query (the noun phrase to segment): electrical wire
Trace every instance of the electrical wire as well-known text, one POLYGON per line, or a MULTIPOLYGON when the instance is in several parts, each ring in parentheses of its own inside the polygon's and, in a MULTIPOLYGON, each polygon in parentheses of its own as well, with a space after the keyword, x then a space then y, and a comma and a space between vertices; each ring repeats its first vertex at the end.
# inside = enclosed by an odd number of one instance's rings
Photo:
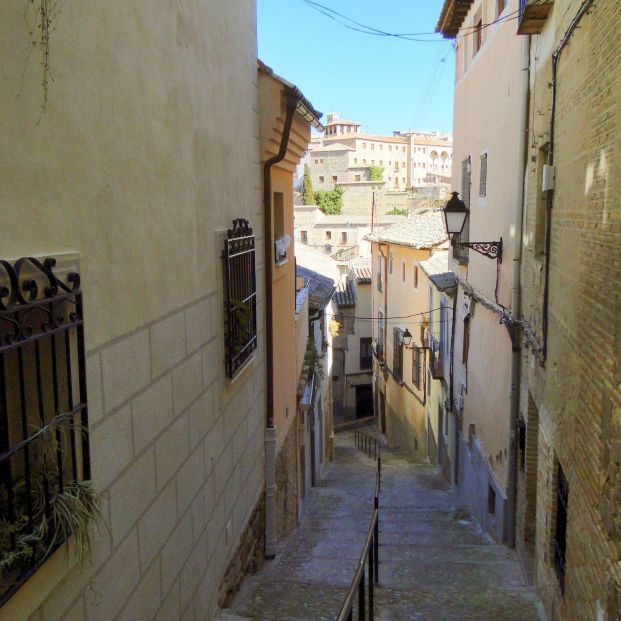
MULTIPOLYGON (((446 309, 453 310, 449 307, 438 307, 425 311, 409 315, 402 316, 398 316, 382 317, 382 320, 386 321, 390 320, 399 319, 410 319, 410 318, 423 316, 435 311, 446 309)), ((377 317, 364 317, 352 315, 345 315, 341 313, 335 313, 334 317, 358 319, 362 320, 377 321, 381 320, 377 317)))
MULTIPOLYGON (((307 6, 320 13, 344 27, 354 31, 373 36, 387 37, 422 43, 438 43, 444 40, 438 38, 439 32, 394 33, 388 32, 362 23, 351 18, 339 12, 313 0, 302 0, 307 6), (416 37, 431 36, 437 38, 431 39, 421 39, 416 37)), ((463 38, 493 25, 507 21, 511 21, 520 17, 520 9, 479 26, 469 26, 461 28, 458 32, 464 32, 464 34, 458 35, 454 38, 463 38)))

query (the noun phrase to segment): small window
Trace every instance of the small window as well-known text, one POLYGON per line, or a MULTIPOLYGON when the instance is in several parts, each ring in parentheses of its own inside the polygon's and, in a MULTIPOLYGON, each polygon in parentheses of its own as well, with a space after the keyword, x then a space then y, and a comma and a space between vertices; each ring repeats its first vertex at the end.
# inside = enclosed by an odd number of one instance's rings
POLYGON ((320 174, 319 178, 319 182, 322 183, 324 182, 324 176, 321 176, 320 174))
POLYGON ((565 588, 566 558, 566 537, 568 518, 568 510, 569 484, 564 474, 563 468, 557 460, 556 502, 556 513, 555 517, 553 546, 554 560, 554 568, 558 579, 561 592, 564 596, 565 588))
POLYGON ((412 370, 412 380, 413 384, 416 388, 420 389, 421 385, 421 377, 423 354, 423 349, 418 347, 413 347, 412 370))
POLYGON ((3 536, 0 540, 0 557, 6 562, 0 583, 0 601, 5 602, 13 591, 26 581, 49 555, 67 541, 70 534, 57 517, 62 512, 50 510, 57 499, 60 507, 62 498, 79 497, 90 503, 95 500, 83 482, 90 480, 90 469, 83 306, 79 275, 75 272, 64 275, 54 273, 55 261, 24 258, 16 262, 4 260, 0 268, 0 285, 3 290, 0 308, 0 431, 0 516, 3 536))
POLYGON ((393 268, 394 256, 392 252, 389 255, 389 274, 392 275, 393 273, 393 268))
POLYGON ((363 159, 363 164, 367 164, 367 160, 365 159, 363 159))
POLYGON ((327 230, 325 233, 325 238, 326 240, 330 240, 331 238, 331 231, 327 230))
POLYGON ((375 144, 373 143, 371 143, 371 150, 375 150, 375 144))
POLYGON ((337 177, 338 176, 334 175, 332 177, 332 182, 335 183, 337 182, 337 177))
POLYGON ((355 180, 356 182, 360 182, 361 180, 361 175, 357 174, 355 176, 355 180))
POLYGON ((358 158, 354 158, 354 164, 357 164, 358 162, 358 158))
POLYGON ((480 10, 475 19, 473 35, 473 57, 477 54, 480 49, 482 45, 482 22, 481 13, 480 10))
POLYGON ((306 244, 308 243, 308 232, 306 231, 301 231, 300 234, 300 239, 301 243, 306 244))
POLYGON ((281 192, 274 192, 273 199, 273 213, 274 223, 273 227, 274 233, 274 239, 277 240, 284 236, 285 232, 284 215, 284 194, 281 192))
POLYGON ((383 146, 381 143, 379 146, 379 150, 383 150, 383 146))
POLYGON ((375 160, 371 160, 371 165, 375 165, 375 160))
POLYGON ((413 268, 413 287, 414 289, 418 289, 418 265, 414 265, 413 268))
POLYGON ((487 153, 483 153, 480 158, 480 172, 479 195, 481 197, 485 197, 487 193, 487 173, 488 157, 487 153))
POLYGON ((395 327, 393 330, 393 374, 394 380, 398 383, 403 383, 403 331, 399 328, 395 327))
POLYGON ((360 370, 372 369, 372 339, 369 337, 360 338, 360 370))
POLYGON ((315 158, 314 163, 317 164, 319 163, 319 159, 316 159, 315 158))
POLYGON ((342 244, 347 244, 348 239, 348 235, 346 231, 342 231, 344 232, 341 232, 341 240, 342 244))
POLYGON ((492 515, 496 513, 496 493, 492 486, 488 484, 488 513, 492 515))
POLYGON ((388 149, 390 150, 388 151, 392 151, 392 145, 389 145, 388 149))
POLYGON ((463 327, 463 335, 462 358, 462 364, 467 367, 468 359, 469 342, 470 324, 470 315, 468 315, 464 318, 463 327))
POLYGON ((405 283, 406 279, 406 266, 404 261, 402 261, 401 264, 401 279, 402 283, 405 283))
POLYGON ((367 146, 365 142, 362 143, 362 148, 365 149, 367 148, 367 146))
POLYGON ((404 152, 406 152, 406 148, 404 145, 402 148, 402 152, 406 153, 404 152))

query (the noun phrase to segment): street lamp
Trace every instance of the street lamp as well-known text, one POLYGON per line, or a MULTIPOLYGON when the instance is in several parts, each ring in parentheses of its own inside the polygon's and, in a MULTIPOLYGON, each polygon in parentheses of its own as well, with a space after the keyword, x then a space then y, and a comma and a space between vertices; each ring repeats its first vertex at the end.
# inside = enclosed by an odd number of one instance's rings
POLYGON ((409 349, 411 344, 412 339, 412 335, 407 327, 403 333, 402 332, 401 338, 402 342, 406 349, 409 349))
POLYGON ((454 246, 468 247, 485 256, 492 259, 497 259, 498 263, 502 263, 502 236, 499 241, 487 242, 458 242, 455 237, 462 232, 468 214, 468 210, 464 202, 458 198, 458 192, 452 192, 452 197, 447 203, 444 209, 445 224, 447 233, 451 239, 451 244, 454 246))

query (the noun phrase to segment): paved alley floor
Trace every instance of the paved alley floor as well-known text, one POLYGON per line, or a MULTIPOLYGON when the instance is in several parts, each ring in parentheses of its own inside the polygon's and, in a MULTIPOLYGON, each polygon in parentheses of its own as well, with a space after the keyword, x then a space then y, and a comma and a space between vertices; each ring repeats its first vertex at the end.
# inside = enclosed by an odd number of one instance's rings
MULTIPOLYGON (((454 519, 449 487, 437 476, 433 467, 411 463, 402 452, 382 449, 382 487, 380 498, 379 588, 376 592, 375 618, 381 621, 538 621, 537 602, 533 589, 525 585, 520 566, 512 551, 495 543, 481 531, 476 521, 454 519)), ((335 620, 353 575, 370 521, 374 483, 375 463, 353 446, 353 432, 344 432, 336 435, 335 462, 328 465, 326 477, 311 492, 304 521, 288 538, 279 543, 276 558, 266 562, 258 573, 247 578, 229 609, 218 613, 222 621, 249 619, 257 621, 335 620)))

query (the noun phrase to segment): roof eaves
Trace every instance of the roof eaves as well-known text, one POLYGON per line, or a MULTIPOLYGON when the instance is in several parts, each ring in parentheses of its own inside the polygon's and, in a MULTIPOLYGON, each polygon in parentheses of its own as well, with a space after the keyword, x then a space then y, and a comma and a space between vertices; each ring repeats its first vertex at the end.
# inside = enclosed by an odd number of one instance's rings
POLYGON ((319 120, 324 115, 315 109, 311 103, 304 95, 297 86, 275 73, 272 68, 265 64, 261 60, 257 59, 258 68, 280 82, 285 86, 291 96, 297 100, 296 112, 320 132, 324 131, 325 128, 319 120))
POLYGON ((445 38, 455 38, 461 27, 474 1, 475 0, 445 0, 436 28, 436 32, 441 32, 445 38))

